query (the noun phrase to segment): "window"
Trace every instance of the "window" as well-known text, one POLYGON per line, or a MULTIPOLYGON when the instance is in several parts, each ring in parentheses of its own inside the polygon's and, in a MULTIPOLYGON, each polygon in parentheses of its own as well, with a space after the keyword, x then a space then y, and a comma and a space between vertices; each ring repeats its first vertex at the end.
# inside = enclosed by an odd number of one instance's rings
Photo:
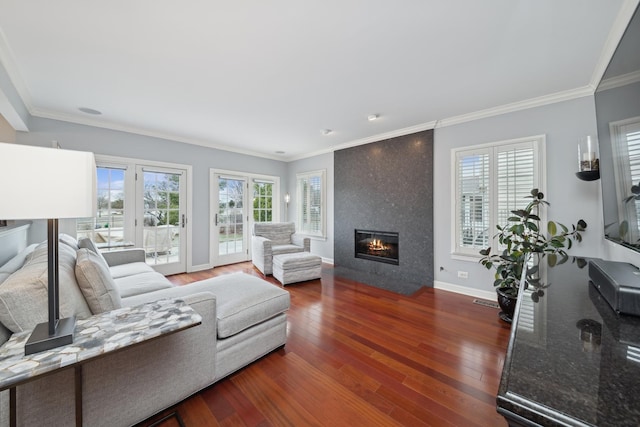
POLYGON ((273 196, 274 182, 255 179, 253 181, 253 216, 254 222, 271 222, 273 219, 273 196))
POLYGON ((326 236, 326 229, 325 224, 326 218, 325 195, 326 191, 325 186, 325 170, 297 174, 297 227, 299 232, 303 234, 325 238, 326 236))
POLYGON ((542 136, 462 148, 453 150, 455 194, 453 211, 455 216, 452 248, 454 254, 479 257, 479 250, 491 246, 491 240, 497 231, 496 226, 506 223, 511 211, 525 206, 531 189, 542 187, 541 159, 543 158, 544 138, 542 136))
POLYGON ((614 172, 618 202, 618 206, 622 207, 619 211, 619 220, 621 224, 626 224, 626 228, 620 227, 620 237, 628 242, 634 242, 640 240, 640 201, 629 197, 633 195, 632 186, 640 184, 640 117, 633 118, 610 124, 610 133, 612 137, 612 146, 614 162, 614 172))
POLYGON ((125 237, 125 178, 127 174, 127 167, 97 166, 97 204, 96 217, 79 219, 76 222, 77 238, 88 237, 102 247, 107 250, 117 242, 122 242, 125 237))

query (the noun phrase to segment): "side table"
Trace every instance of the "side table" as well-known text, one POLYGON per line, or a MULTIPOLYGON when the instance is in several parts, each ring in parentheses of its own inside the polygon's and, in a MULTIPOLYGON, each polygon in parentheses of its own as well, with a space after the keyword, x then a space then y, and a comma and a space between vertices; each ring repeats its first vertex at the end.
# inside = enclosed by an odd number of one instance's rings
POLYGON ((133 346, 145 342, 199 325, 202 320, 201 316, 182 300, 162 300, 131 307, 125 307, 96 315, 89 318, 77 321, 73 343, 50 350, 25 356, 24 347, 31 331, 16 333, 0 348, 0 391, 10 389, 10 416, 11 426, 16 426, 16 387, 62 369, 75 368, 75 394, 76 426, 82 426, 82 365, 87 362, 133 346))

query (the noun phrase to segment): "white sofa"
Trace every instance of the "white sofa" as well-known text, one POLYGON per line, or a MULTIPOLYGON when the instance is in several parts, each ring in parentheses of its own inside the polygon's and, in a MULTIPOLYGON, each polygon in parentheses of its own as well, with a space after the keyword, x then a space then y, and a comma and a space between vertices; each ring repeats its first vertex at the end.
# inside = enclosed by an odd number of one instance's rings
MULTIPOLYGON (((85 426, 128 426, 144 420, 184 399, 285 344, 286 340, 286 311, 290 305, 289 293, 259 278, 240 273, 225 275, 183 286, 175 286, 144 263, 144 249, 104 253, 104 262, 98 252, 81 246, 92 246, 87 242, 76 243, 66 235, 59 247, 61 317, 75 315, 80 318, 120 306, 130 306, 166 298, 180 298, 192 306, 203 318, 201 325, 88 362, 83 366, 83 416, 85 426)), ((46 267, 46 244, 35 247, 31 246, 0 268, 0 343, 4 343, 14 331, 27 330, 37 323, 46 321, 46 267)), ((45 425, 60 426, 73 425, 75 412, 73 369, 66 369, 17 387, 17 425, 45 425)), ((8 390, 0 393, 0 426, 8 425, 8 390)))
POLYGON ((295 225, 292 221, 285 223, 255 223, 252 232, 252 262, 265 276, 273 274, 273 256, 284 254, 302 252, 310 252, 310 238, 299 235, 295 233, 295 225))

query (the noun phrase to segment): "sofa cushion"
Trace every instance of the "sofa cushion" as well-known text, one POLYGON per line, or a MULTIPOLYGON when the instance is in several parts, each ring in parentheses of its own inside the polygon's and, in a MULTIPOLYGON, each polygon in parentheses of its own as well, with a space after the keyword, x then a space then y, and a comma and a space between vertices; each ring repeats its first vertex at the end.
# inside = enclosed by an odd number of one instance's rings
POLYGON ((121 299, 114 282, 107 267, 100 261, 98 255, 86 248, 82 248, 77 251, 77 258, 75 270, 77 280, 80 288, 93 314, 96 314, 122 307, 121 299))
POLYGON ((78 242, 75 238, 67 234, 61 233, 59 235, 59 242, 65 244, 69 246, 73 249, 77 251, 79 249, 78 242))
POLYGON ((288 292, 259 278, 242 273, 235 273, 209 279, 212 283, 211 291, 216 297, 217 320, 218 318, 217 332, 218 338, 226 338, 262 322, 287 310, 290 304, 290 297, 288 292))
POLYGON ((162 289, 170 288, 174 286, 160 273, 153 271, 138 274, 131 276, 127 276, 115 279, 116 286, 121 298, 125 298, 135 295, 151 292, 162 289))
POLYGON ((132 262, 113 266, 109 267, 110 275, 115 279, 128 276, 149 272, 154 272, 153 268, 149 265, 143 262, 132 262))
MULTIPOLYGON (((37 246, 31 255, 27 259, 23 267, 11 275, 0 287, 0 322, 13 332, 33 329, 37 323, 48 322, 48 269, 47 246, 46 242, 37 246)), ((64 243, 59 248, 59 269, 60 313, 61 317, 71 317, 86 318, 92 314, 78 286, 75 276, 75 264, 76 252, 64 243)))

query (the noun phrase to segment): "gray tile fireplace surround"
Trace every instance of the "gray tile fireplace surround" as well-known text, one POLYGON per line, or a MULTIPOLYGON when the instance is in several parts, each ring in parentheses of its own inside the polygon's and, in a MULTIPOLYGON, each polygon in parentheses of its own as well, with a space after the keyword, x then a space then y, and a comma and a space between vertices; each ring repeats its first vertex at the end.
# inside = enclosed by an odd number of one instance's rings
POLYGON ((417 133, 336 151, 334 155, 334 252, 335 274, 403 294, 411 294, 423 286, 433 287, 433 130, 417 133), (355 257, 355 229, 374 230, 399 233, 399 266, 355 257))

